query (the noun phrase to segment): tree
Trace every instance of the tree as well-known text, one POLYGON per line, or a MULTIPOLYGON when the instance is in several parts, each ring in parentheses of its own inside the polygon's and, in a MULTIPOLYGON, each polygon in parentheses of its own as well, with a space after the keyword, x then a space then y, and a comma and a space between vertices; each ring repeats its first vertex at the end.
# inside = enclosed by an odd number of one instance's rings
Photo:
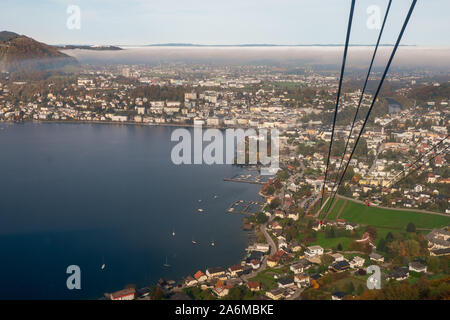
POLYGON ((379 290, 367 290, 361 295, 360 299, 381 300, 417 300, 421 299, 426 300, 439 300, 448 298, 448 283, 450 280, 449 276, 444 278, 435 280, 428 280, 425 278, 420 279, 416 284, 412 284, 406 281, 401 282, 393 281, 389 282, 379 290))
POLYGON ((387 242, 392 242, 394 239, 394 237, 392 233, 390 232, 389 231, 385 238, 387 242))
POLYGON ((366 231, 370 234, 371 238, 375 240, 377 237, 377 231, 375 227, 373 226, 367 226, 366 231))
POLYGON ((334 227, 328 227, 330 228, 326 228, 325 233, 325 238, 335 238, 336 236, 336 231, 334 227))
POLYGON ((362 284, 360 284, 357 289, 356 292, 356 293, 358 296, 363 294, 365 290, 365 289, 362 284))
POLYGON ((343 249, 343 247, 341 243, 340 242, 337 246, 337 250, 340 251, 344 250, 343 249))
POLYGON ((231 300, 240 300, 249 299, 253 297, 253 293, 246 287, 244 286, 238 286, 234 287, 229 290, 229 294, 227 298, 231 300))
POLYGON ((361 243, 356 241, 352 241, 349 245, 349 251, 358 251, 366 253, 366 254, 370 254, 372 251, 372 247, 367 243, 361 243))
POLYGON ((408 232, 412 232, 410 233, 416 232, 416 227, 414 223, 410 222, 411 223, 408 223, 406 230, 408 232))
POLYGON ((269 186, 268 186, 265 192, 267 195, 273 195, 275 191, 275 188, 271 185, 269 186))
POLYGON ((281 203, 279 199, 277 198, 276 198, 272 200, 270 204, 270 208, 273 209, 277 208, 281 203))
POLYGON ((164 293, 162 289, 160 287, 156 287, 154 290, 153 294, 150 296, 152 296, 152 300, 162 300, 164 297, 164 293))
POLYGON ((386 250, 386 240, 382 238, 381 238, 378 243, 377 248, 378 251, 385 252, 386 250))
POLYGON ((418 241, 412 239, 408 239, 404 241, 404 246, 409 257, 414 257, 419 255, 420 253, 420 245, 418 241))
POLYGON ((257 234, 257 240, 259 243, 263 243, 267 241, 266 240, 264 234, 260 231, 258 229, 257 234))
POLYGON ((333 262, 334 259, 330 256, 328 255, 324 255, 321 257, 321 261, 322 265, 323 265, 327 266, 327 268, 324 270, 328 269, 328 266, 329 265, 333 262))
POLYGON ((390 252, 397 257, 403 256, 407 256, 407 252, 403 241, 399 240, 394 240, 394 241, 388 244, 389 252, 390 252))
POLYGON ((345 292, 349 294, 354 294, 352 293, 356 290, 355 289, 354 285, 352 281, 349 281, 349 282, 346 286, 345 292))
POLYGON ((263 212, 259 212, 256 217, 256 221, 258 224, 262 224, 266 222, 268 219, 268 218, 263 212))
POLYGON ((429 270, 434 273, 436 273, 440 272, 440 261, 439 257, 433 256, 431 256, 427 258, 427 262, 428 270, 429 270))
POLYGON ((285 170, 280 170, 279 172, 278 170, 277 177, 280 181, 284 181, 289 177, 289 173, 285 170))

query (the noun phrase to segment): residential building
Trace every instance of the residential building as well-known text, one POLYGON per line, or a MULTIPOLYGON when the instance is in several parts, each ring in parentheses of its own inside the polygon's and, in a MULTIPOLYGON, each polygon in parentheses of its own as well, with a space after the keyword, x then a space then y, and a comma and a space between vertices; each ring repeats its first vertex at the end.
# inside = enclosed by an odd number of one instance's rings
POLYGON ((323 255, 324 249, 320 246, 317 245, 313 246, 307 247, 307 249, 305 253, 306 256, 311 257, 319 256, 323 255))
POLYGON ((127 288, 110 294, 106 294, 107 297, 111 300, 133 300, 135 297, 135 292, 136 292, 134 288, 127 288))

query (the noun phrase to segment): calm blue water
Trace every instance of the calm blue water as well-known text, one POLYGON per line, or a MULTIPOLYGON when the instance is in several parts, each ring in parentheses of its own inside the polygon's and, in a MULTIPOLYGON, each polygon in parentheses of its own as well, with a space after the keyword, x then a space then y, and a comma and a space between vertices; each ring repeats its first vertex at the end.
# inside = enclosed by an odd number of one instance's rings
POLYGON ((222 181, 224 177, 231 177, 243 169, 224 165, 209 166, 205 165, 177 166, 170 161, 170 153, 173 143, 169 141, 172 128, 77 124, 4 124, 0 125, 0 299, 58 299, 99 298, 106 292, 118 290, 131 283, 141 286, 153 284, 161 277, 177 280, 200 269, 215 266, 228 266, 236 263, 242 258, 248 237, 241 229, 242 216, 224 213, 227 206, 236 199, 258 199, 259 186, 222 181), (73 264, 81 267, 81 290, 67 290, 66 285, 66 267, 73 264), (205 208, 206 214, 197 213, 198 207, 205 208), (171 268, 163 268, 167 256, 171 268), (190 242, 193 238, 200 243, 196 247, 190 242), (107 269, 99 270, 103 260, 107 269), (214 238, 216 247, 208 245, 214 238), (172 230, 177 233, 172 237, 172 230))

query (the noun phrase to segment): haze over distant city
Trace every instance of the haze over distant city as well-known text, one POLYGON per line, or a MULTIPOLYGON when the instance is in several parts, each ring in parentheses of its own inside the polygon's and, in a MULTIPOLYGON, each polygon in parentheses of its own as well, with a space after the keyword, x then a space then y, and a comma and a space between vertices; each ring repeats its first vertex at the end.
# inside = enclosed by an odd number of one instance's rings
MULTIPOLYGON (((257 64, 266 65, 270 64, 295 67, 310 66, 325 66, 337 69, 342 57, 342 47, 218 47, 134 47, 118 51, 64 50, 64 52, 74 57, 82 63, 97 64, 153 64, 177 62, 219 64, 257 64)), ((394 60, 392 67, 405 69, 425 67, 442 70, 448 70, 450 63, 449 48, 425 47, 400 47, 394 60)), ((373 51, 373 46, 351 47, 349 51, 348 68, 366 68, 369 62, 373 51)), ((375 68, 382 68, 388 59, 392 50, 392 46, 380 47, 375 63, 375 68)))
MULTIPOLYGON (((21 0, 2 0, 0 14, 0 30, 8 30, 27 35, 43 42, 51 44, 136 45, 163 43, 230 44, 342 44, 344 40, 350 1, 271 0, 235 0, 225 1, 198 0, 186 1, 179 0, 157 1, 131 0, 124 1, 118 0, 45 0, 41 1, 21 0), (66 24, 69 14, 67 8, 74 5, 79 7, 81 20, 80 29, 69 29, 66 24)), ((443 0, 426 0, 418 3, 402 42, 404 44, 426 46, 450 46, 449 38, 441 35, 450 34, 450 26, 447 22, 450 9, 450 2, 443 0)), ((378 6, 382 17, 388 1, 376 0, 365 0, 357 2, 351 39, 352 44, 374 44, 379 30, 367 28, 368 8, 373 5, 378 6)), ((411 1, 394 1, 383 38, 381 43, 394 43, 403 21, 411 1)))

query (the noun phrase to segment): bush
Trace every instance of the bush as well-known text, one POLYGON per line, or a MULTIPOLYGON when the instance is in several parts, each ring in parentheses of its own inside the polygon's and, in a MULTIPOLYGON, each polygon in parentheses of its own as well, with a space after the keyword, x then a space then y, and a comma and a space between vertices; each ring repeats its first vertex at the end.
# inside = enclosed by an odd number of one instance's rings
POLYGON ((407 224, 406 231, 408 232, 412 232, 410 233, 416 232, 416 227, 414 223, 411 222, 407 224))

